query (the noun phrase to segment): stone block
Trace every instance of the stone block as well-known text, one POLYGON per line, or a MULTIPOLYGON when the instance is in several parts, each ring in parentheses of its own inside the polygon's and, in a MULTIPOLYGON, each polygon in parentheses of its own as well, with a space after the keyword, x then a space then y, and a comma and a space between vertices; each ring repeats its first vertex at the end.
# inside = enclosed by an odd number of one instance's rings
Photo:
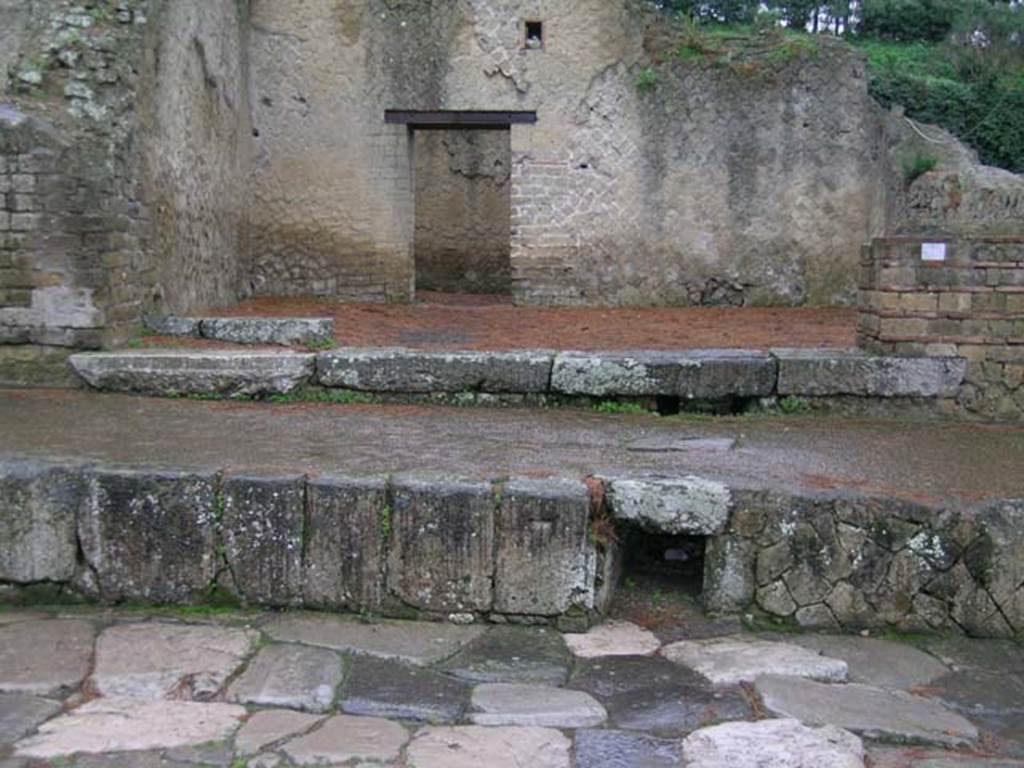
POLYGON ((390 524, 392 535, 388 564, 388 588, 404 602, 425 610, 460 613, 489 610, 492 604, 494 562, 494 496, 490 484, 464 481, 449 477, 426 475, 403 475, 393 479, 393 506, 390 524))
POLYGON ((200 336, 200 320, 196 318, 169 315, 167 316, 148 316, 144 318, 145 327, 150 331, 158 335, 175 336, 196 337, 200 336))
POLYGON ((600 396, 640 396, 673 395, 678 390, 680 362, 676 353, 646 351, 626 353, 596 353, 566 352, 555 356, 551 378, 551 391, 571 395, 600 396))
POLYGON ((94 388, 101 390, 167 396, 198 394, 215 394, 227 396, 248 396, 260 394, 285 394, 307 381, 314 372, 314 356, 310 354, 279 353, 258 351, 165 350, 161 351, 85 353, 72 356, 69 360, 75 372, 94 388))
POLYGON ((202 318, 199 322, 201 336, 208 339, 245 344, 260 344, 297 345, 330 342, 334 337, 334 321, 330 318, 223 317, 225 318, 202 318))
POLYGON ((301 603, 303 586, 302 548, 303 544, 305 480, 302 476, 270 477, 253 477, 230 475, 223 480, 223 511, 221 530, 225 553, 235 592, 246 601, 262 605, 285 606, 301 603))
POLYGON ((850 395, 868 397, 921 397, 930 398, 955 396, 966 374, 966 362, 961 358, 908 358, 874 357, 852 354, 840 354, 780 352, 778 393, 782 395, 811 396, 850 395))
POLYGON ((307 488, 306 552, 304 562, 304 601, 307 606, 336 609, 341 608, 373 610, 379 608, 383 596, 384 550, 388 513, 387 483, 384 478, 360 478, 321 477, 309 480, 307 488))
POLYGON ((75 572, 77 553, 75 529, 75 514, 83 494, 84 484, 80 471, 31 462, 15 461, 0 461, 0 580, 24 584, 44 581, 61 582, 70 580, 75 572))
POLYGON ((636 524, 648 532, 679 535, 715 535, 725 529, 731 505, 730 490, 721 483, 694 476, 677 478, 625 478, 612 480, 608 485, 608 504, 613 515, 619 520, 636 524))
POLYGON ((709 538, 706 546, 703 597, 705 608, 712 613, 730 613, 745 609, 753 602, 755 594, 755 563, 757 556, 757 547, 753 541, 736 536, 723 535, 709 538))
POLYGON ((552 364, 552 354, 544 351, 500 352, 430 352, 400 349, 351 349, 320 353, 317 362, 318 381, 324 386, 376 392, 425 393, 442 392, 543 393, 547 391, 552 364))
POLYGON ((494 610, 502 614, 559 615, 575 605, 590 609, 594 604, 596 553, 589 539, 590 499, 586 486, 582 482, 560 479, 513 479, 504 486, 498 517, 494 610))
POLYGON ((216 512, 216 477, 213 473, 198 474, 100 469, 88 473, 87 491, 78 515, 78 533, 85 559, 101 598, 109 600, 142 600, 160 603, 182 602, 201 598, 213 583, 217 569, 215 540, 216 512))
POLYGON ((775 390, 777 374, 777 362, 770 355, 738 350, 709 350, 681 355, 676 394, 687 399, 710 399, 726 397, 761 397, 771 395, 775 390))

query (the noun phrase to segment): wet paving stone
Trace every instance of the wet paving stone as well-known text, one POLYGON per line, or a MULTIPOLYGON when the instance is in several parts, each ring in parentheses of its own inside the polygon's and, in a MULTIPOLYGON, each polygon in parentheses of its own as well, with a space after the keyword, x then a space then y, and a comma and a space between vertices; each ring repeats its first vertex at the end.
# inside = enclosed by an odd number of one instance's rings
POLYGON ((342 658, 332 650, 294 645, 271 645, 261 649, 245 671, 228 689, 227 700, 239 703, 291 708, 317 713, 327 712, 334 702, 335 692, 344 677, 342 658))
POLYGON ((59 712, 61 707, 58 702, 24 694, 0 694, 0 748, 12 744, 21 738, 30 734, 41 724, 59 712))
POLYGON ((695 670, 716 685, 734 685, 744 682, 752 682, 762 675, 773 674, 835 682, 845 680, 848 673, 846 661, 821 656, 817 651, 806 649, 792 643, 776 642, 741 636, 735 636, 696 641, 680 641, 662 649, 661 654, 669 660, 695 670))
POLYGON ((339 765, 359 761, 374 765, 396 760, 411 735, 400 725, 384 719, 369 717, 354 717, 341 715, 330 718, 313 731, 284 745, 283 751, 296 766, 306 766, 339 765))
POLYGON ((607 712, 601 704, 585 692, 562 689, 547 686, 516 684, 481 684, 474 689, 471 701, 473 711, 469 717, 474 724, 489 726, 532 726, 562 728, 574 728, 593 727, 603 724, 607 718, 607 712))
POLYGON ((417 733, 408 749, 408 764, 417 768, 538 768, 570 768, 571 741, 557 730, 538 727, 495 727, 465 726, 426 728, 417 733))
POLYGON ((308 732, 324 720, 324 717, 287 710, 265 710, 256 713, 246 721, 236 736, 235 748, 242 757, 249 757, 285 740, 308 732))
POLYGON ((575 743, 576 760, 578 768, 674 768, 682 765, 681 743, 677 740, 661 739, 629 731, 584 729, 576 732, 575 743))
POLYGON ((584 633, 566 635, 565 640, 573 654, 581 658, 596 658, 612 656, 641 656, 653 654, 661 647, 661 643, 654 634, 630 622, 610 621, 595 627, 584 633))
POLYGON ((561 635, 556 631, 545 629, 534 630, 515 627, 494 627, 440 667, 448 674, 463 680, 480 683, 532 683, 559 686, 568 680, 572 669, 573 659, 561 635))
POLYGON ((91 622, 75 620, 35 620, 11 624, 0 628, 0 692, 19 692, 45 696, 65 694, 78 687, 88 672, 92 657, 95 631, 91 622))
POLYGON ((826 768, 864 768, 864 745, 856 736, 833 726, 810 728, 792 719, 777 719, 748 723, 728 723, 701 730, 687 737, 682 744, 686 768, 826 768))
POLYGON ((456 723, 469 705, 470 687, 466 684, 428 670, 397 662, 366 657, 354 659, 352 670, 339 700, 339 708, 348 714, 382 717, 438 724, 456 723))
POLYGON ((928 684, 948 673, 950 669, 936 657, 908 644, 867 637, 824 635, 805 635, 792 638, 794 643, 821 653, 827 657, 841 659, 847 663, 849 681, 884 688, 888 690, 907 690, 928 684))
POLYGON ((595 696, 606 708, 611 722, 619 728, 665 736, 684 735, 705 726, 728 720, 744 720, 752 718, 753 713, 745 695, 739 687, 713 687, 697 673, 658 657, 618 657, 582 662, 569 686, 595 696))

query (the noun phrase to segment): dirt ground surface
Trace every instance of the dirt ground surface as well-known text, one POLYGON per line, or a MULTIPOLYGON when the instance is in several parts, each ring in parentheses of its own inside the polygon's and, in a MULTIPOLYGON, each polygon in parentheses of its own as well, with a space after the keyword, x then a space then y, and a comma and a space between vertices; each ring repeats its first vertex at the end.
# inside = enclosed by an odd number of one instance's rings
MULTIPOLYGON (((207 316, 334 317, 338 345, 350 347, 394 346, 421 349, 503 350, 508 349, 577 349, 587 351, 649 349, 820 347, 848 348, 855 346, 856 311, 851 309, 765 308, 648 308, 636 309, 515 307, 506 296, 421 294, 418 303, 400 305, 343 303, 303 298, 263 298, 250 300, 231 307, 200 313, 207 316)), ((168 343, 160 339, 146 341, 155 346, 168 343)))

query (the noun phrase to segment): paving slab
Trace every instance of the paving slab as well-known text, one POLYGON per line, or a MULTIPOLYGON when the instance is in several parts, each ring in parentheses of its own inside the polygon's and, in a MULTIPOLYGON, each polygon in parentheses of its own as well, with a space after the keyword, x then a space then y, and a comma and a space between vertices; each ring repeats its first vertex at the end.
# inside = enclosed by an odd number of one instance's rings
POLYGON ((572 668, 573 660, 561 633, 545 628, 494 627, 442 665, 441 669, 448 674, 462 680, 483 683, 535 683, 559 686, 568 681, 572 668))
POLYGON ((245 723, 238 732, 235 741, 235 749, 241 756, 246 757, 257 754, 287 739, 307 733, 324 720, 324 717, 290 710, 265 710, 254 713, 245 723))
POLYGON ((234 750, 231 744, 225 741, 178 747, 167 750, 164 755, 166 760, 204 768, 231 768, 234 764, 234 750))
POLYGON ((486 629, 479 626, 463 626, 429 622, 383 621, 376 623, 364 623, 354 619, 312 614, 290 613, 273 618, 262 628, 270 637, 281 642, 294 642, 323 647, 349 653, 362 654, 388 659, 396 659, 423 666, 430 665, 454 655, 464 646, 480 637, 486 629))
POLYGON ((987 755, 971 754, 962 751, 953 753, 946 751, 931 751, 916 747, 910 749, 876 745, 868 748, 868 754, 872 768, 1024 768, 1024 761, 987 755))
POLYGON ((216 695, 254 649, 259 636, 256 631, 227 627, 188 625, 154 622, 114 626, 104 631, 97 640, 95 669, 90 679, 93 689, 102 696, 143 699, 181 699, 207 700, 216 695))
POLYGON ((24 694, 0 694, 0 748, 10 745, 33 732, 41 724, 58 713, 61 708, 60 703, 52 700, 24 694))
POLYGON ((171 748, 224 740, 231 736, 246 715, 245 708, 230 704, 175 701, 144 701, 128 698, 105 698, 92 701, 41 726, 37 735, 16 744, 16 755, 45 759, 80 753, 95 753, 139 751, 171 748))
POLYGON ((596 658, 610 656, 641 656, 654 654, 661 647, 661 643, 653 633, 630 622, 620 621, 608 621, 583 633, 568 633, 563 636, 566 643, 575 656, 582 658, 596 658))
POLYGON ((492 726, 532 726, 566 728, 594 727, 603 724, 607 718, 607 713, 603 706, 592 697, 584 692, 562 689, 549 686, 498 683, 478 685, 473 691, 471 705, 474 711, 468 716, 474 724, 492 726))
POLYGON ((744 720, 754 717, 750 705, 742 690, 737 687, 712 687, 701 675, 656 656, 652 657, 612 657, 580 662, 569 687, 589 693, 598 699, 607 710, 611 723, 620 728, 668 737, 682 735, 712 724, 728 720, 744 720))
POLYGON ((830 726, 810 728, 793 719, 765 720, 754 723, 728 723, 700 730, 686 738, 682 744, 686 768, 826 768, 861 768, 865 765, 863 744, 859 738, 843 730, 830 726))
POLYGON ((409 732, 399 724, 380 718, 339 715, 330 718, 314 730, 285 744, 281 749, 296 766, 308 766, 335 765, 357 760, 378 763, 396 760, 410 737, 409 732))
POLYGON ((436 724, 456 723, 469 705, 470 687, 461 682, 427 670, 391 660, 383 660, 367 656, 356 659, 339 703, 339 709, 351 715, 374 716, 436 724))
POLYGON ((954 747, 969 746, 978 740, 977 728, 964 718, 937 702, 900 691, 894 692, 859 684, 831 685, 793 677, 763 676, 754 685, 767 710, 776 716, 795 718, 808 725, 834 725, 871 739, 890 742, 954 747))
POLYGON ((662 648, 661 653, 667 659, 694 669, 716 685, 731 685, 753 681, 762 675, 774 674, 830 681, 841 681, 847 678, 847 665, 845 661, 825 657, 816 652, 791 643, 785 643, 736 636, 693 641, 681 641, 662 648))
POLYGON ((95 630, 91 622, 80 620, 33 620, 0 627, 0 692, 19 692, 45 696, 65 694, 78 687, 88 673, 93 654, 95 630))
POLYGON ((575 751, 577 765, 583 768, 674 768, 682 765, 682 754, 681 743, 677 740, 662 739, 627 731, 581 729, 575 733, 575 751))
POLYGON ((316 713, 328 712, 334 702, 335 692, 345 676, 341 657, 331 650, 290 644, 264 646, 239 678, 229 686, 226 699, 237 703, 290 708, 316 713))
POLYGON ((848 680, 890 690, 908 690, 931 683, 949 672, 949 668, 934 656, 906 643, 888 641, 875 638, 854 636, 837 636, 808 634, 793 637, 793 642, 832 658, 842 659, 848 666, 848 680))
POLYGON ((537 727, 493 727, 466 726, 462 727, 430 727, 418 732, 408 748, 408 761, 411 768, 522 768, 570 768, 571 741, 557 730, 537 727))

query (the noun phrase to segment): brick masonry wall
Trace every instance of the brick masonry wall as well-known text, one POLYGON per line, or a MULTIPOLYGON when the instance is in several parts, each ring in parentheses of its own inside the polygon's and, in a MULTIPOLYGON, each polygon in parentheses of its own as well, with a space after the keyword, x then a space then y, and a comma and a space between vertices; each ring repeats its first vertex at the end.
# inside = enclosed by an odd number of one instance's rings
POLYGON ((877 239, 863 251, 860 301, 861 313, 859 330, 861 345, 875 353, 917 356, 962 356, 969 361, 967 380, 956 400, 958 407, 974 415, 1004 419, 1024 419, 1024 236, 974 237, 939 237, 903 236, 877 239), (945 261, 922 260, 923 243, 943 243, 947 249, 945 261))

